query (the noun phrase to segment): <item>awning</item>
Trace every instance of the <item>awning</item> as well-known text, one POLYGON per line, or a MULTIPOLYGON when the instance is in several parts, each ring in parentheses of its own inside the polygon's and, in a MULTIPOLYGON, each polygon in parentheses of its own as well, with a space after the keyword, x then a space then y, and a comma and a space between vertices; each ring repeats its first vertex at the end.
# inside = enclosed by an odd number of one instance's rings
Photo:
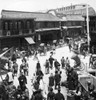
POLYGON ((41 43, 40 46, 44 46, 44 43, 41 43))
POLYGON ((37 29, 36 32, 40 32, 47 31, 51 31, 54 30, 52 31, 56 30, 60 30, 60 28, 43 28, 41 29, 37 29))
POLYGON ((35 43, 32 37, 25 37, 25 40, 30 44, 34 44, 35 43))
POLYGON ((82 26, 63 26, 63 29, 67 29, 78 28, 82 28, 82 26))

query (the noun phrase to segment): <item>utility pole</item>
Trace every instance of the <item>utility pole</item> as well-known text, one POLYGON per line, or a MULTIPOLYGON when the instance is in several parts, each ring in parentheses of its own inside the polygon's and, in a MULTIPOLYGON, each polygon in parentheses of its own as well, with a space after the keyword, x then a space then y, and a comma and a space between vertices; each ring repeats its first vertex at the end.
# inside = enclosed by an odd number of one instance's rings
POLYGON ((86 6, 86 12, 87 16, 86 14, 87 27, 87 34, 88 46, 88 53, 90 53, 90 40, 89 27, 89 16, 88 7, 88 3, 86 6))

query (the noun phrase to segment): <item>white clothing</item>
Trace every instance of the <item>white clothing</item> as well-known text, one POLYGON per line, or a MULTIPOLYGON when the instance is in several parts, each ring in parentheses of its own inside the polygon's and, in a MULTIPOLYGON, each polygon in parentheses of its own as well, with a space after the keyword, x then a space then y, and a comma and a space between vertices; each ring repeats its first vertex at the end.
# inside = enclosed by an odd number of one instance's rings
POLYGON ((12 72, 9 72, 8 75, 9 79, 8 82, 13 82, 14 78, 13 80, 13 76, 12 72))
POLYGON ((38 87, 42 90, 44 90, 45 86, 44 87, 44 82, 41 78, 40 83, 40 87, 38 87))

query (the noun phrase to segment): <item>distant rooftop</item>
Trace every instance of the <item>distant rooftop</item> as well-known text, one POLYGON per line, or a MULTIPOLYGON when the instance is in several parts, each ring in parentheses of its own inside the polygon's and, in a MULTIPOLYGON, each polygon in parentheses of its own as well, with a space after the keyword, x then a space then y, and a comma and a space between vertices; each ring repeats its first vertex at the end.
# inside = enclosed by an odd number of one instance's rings
POLYGON ((67 15, 66 18, 67 21, 84 21, 84 17, 83 17, 79 15, 67 15))
MULTIPOLYGON (((49 13, 53 11, 55 11, 53 12, 57 15, 56 16, 60 17, 61 15, 61 17, 65 15, 80 15, 81 13, 82 16, 86 16, 86 6, 87 4, 73 4, 75 5, 72 4, 68 6, 67 6, 54 9, 51 9, 47 11, 49 13)), ((89 14, 89 16, 95 15, 96 13, 96 11, 93 9, 94 8, 89 5, 88 6, 89 14)))
POLYGON ((30 12, 16 11, 6 10, 2 10, 1 14, 1 18, 6 19, 35 19, 37 21, 61 21, 61 19, 49 13, 35 12, 30 12))

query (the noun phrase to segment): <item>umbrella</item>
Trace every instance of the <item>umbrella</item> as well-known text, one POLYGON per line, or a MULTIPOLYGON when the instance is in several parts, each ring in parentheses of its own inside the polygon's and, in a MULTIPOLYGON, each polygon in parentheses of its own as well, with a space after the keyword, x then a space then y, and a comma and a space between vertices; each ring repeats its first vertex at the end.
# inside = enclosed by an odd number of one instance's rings
POLYGON ((44 46, 44 43, 41 43, 40 46, 44 46))
POLYGON ((75 60, 76 64, 80 64, 81 62, 80 58, 76 55, 74 56, 72 56, 71 59, 75 60))
POLYGON ((68 37, 67 37, 68 40, 73 39, 68 37))
POLYGON ((0 76, 7 74, 8 72, 6 69, 2 70, 0 68, 0 76))
POLYGON ((57 41, 58 40, 53 40, 53 43, 56 43, 57 41))
POLYGON ((72 50, 75 54, 79 54, 79 51, 74 49, 72 50))
POLYGON ((3 48, 3 52, 4 51, 8 50, 7 46, 6 48, 3 48))
POLYGON ((25 53, 27 51, 24 50, 22 51, 21 52, 21 53, 25 53))

